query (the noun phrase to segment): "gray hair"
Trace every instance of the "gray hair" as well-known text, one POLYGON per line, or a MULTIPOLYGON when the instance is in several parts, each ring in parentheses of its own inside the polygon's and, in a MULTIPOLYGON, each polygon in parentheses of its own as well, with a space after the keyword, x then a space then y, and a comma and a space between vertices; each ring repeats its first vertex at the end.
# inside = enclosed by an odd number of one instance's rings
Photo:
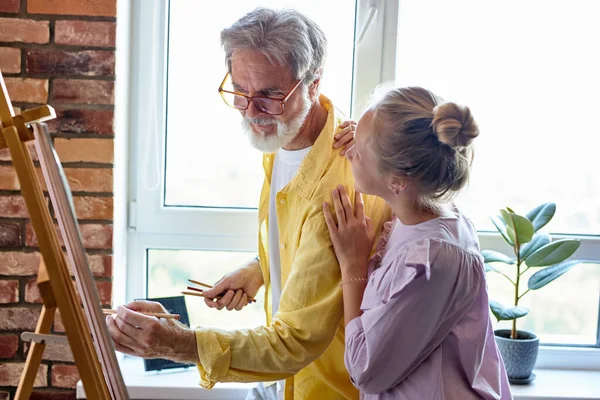
POLYGON ((277 10, 259 7, 245 15, 228 28, 224 29, 221 33, 221 43, 225 51, 227 68, 230 73, 233 52, 238 49, 248 49, 258 51, 265 55, 274 65, 291 66, 296 79, 303 78, 303 82, 307 85, 320 78, 326 55, 327 40, 323 32, 316 23, 297 11, 292 9, 277 10))

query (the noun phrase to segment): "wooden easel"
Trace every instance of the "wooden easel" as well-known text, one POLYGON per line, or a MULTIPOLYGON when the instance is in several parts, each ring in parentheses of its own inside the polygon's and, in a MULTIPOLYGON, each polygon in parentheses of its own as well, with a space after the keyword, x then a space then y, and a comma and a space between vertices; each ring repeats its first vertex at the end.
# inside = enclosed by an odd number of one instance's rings
POLYGON ((34 333, 23 333, 22 338, 32 340, 23 372, 20 379, 15 399, 20 400, 28 399, 32 392, 34 381, 42 359, 46 343, 60 341, 63 336, 49 335, 57 308, 60 312, 70 346, 88 399, 101 400, 127 400, 128 396, 116 359, 112 345, 105 326, 99 326, 98 318, 103 322, 98 296, 89 271, 79 271, 92 282, 77 282, 80 288, 88 288, 80 293, 84 308, 78 299, 65 256, 61 248, 53 222, 30 155, 26 147, 26 141, 34 140, 34 136, 28 125, 36 130, 45 129, 44 125, 30 125, 56 117, 53 108, 47 105, 25 111, 15 116, 4 81, 0 72, 0 86, 2 92, 0 96, 0 148, 9 147, 14 168, 19 179, 22 195, 25 201, 38 242, 42 256, 40 263, 37 282, 43 302, 41 313, 34 333))

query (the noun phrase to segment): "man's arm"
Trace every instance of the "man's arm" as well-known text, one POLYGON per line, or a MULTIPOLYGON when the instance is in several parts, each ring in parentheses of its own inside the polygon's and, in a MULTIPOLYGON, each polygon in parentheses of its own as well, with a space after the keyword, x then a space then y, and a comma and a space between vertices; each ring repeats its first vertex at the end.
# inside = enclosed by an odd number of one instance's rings
POLYGON ((279 308, 270 327, 263 326, 250 330, 242 330, 229 332, 208 328, 197 328, 196 335, 200 362, 198 366, 203 387, 212 387, 217 381, 255 381, 278 380, 292 375, 312 362, 326 350, 338 329, 342 315, 342 302, 341 291, 339 287, 340 272, 319 203, 310 213, 304 223, 299 244, 289 277, 283 289, 279 308))

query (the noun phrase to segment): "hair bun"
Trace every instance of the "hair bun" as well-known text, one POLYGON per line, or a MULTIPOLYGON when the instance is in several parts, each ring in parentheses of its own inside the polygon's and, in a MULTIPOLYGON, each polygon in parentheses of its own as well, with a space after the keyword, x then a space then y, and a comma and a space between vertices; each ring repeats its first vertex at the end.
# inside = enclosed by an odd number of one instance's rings
POLYGON ((433 116, 432 127, 434 132, 438 137, 439 141, 453 148, 457 148, 466 147, 470 145, 473 139, 479 135, 479 130, 477 125, 471 114, 470 109, 465 106, 461 106, 451 102, 447 102, 436 106, 433 110, 433 116))

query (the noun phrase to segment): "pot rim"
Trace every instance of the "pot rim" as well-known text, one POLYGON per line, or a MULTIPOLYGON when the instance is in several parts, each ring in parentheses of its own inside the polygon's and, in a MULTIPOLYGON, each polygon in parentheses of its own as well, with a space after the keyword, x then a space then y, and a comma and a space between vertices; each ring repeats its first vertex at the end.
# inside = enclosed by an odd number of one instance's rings
POLYGON ((500 335, 496 334, 500 332, 504 333, 508 333, 510 337, 510 335, 511 329, 497 329, 495 330, 494 331, 494 336, 502 340, 517 342, 523 343, 526 342, 539 342, 539 337, 535 334, 529 331, 521 330, 517 330, 517 333, 523 333, 527 335, 532 337, 525 339, 513 339, 509 337, 498 336, 500 335))

